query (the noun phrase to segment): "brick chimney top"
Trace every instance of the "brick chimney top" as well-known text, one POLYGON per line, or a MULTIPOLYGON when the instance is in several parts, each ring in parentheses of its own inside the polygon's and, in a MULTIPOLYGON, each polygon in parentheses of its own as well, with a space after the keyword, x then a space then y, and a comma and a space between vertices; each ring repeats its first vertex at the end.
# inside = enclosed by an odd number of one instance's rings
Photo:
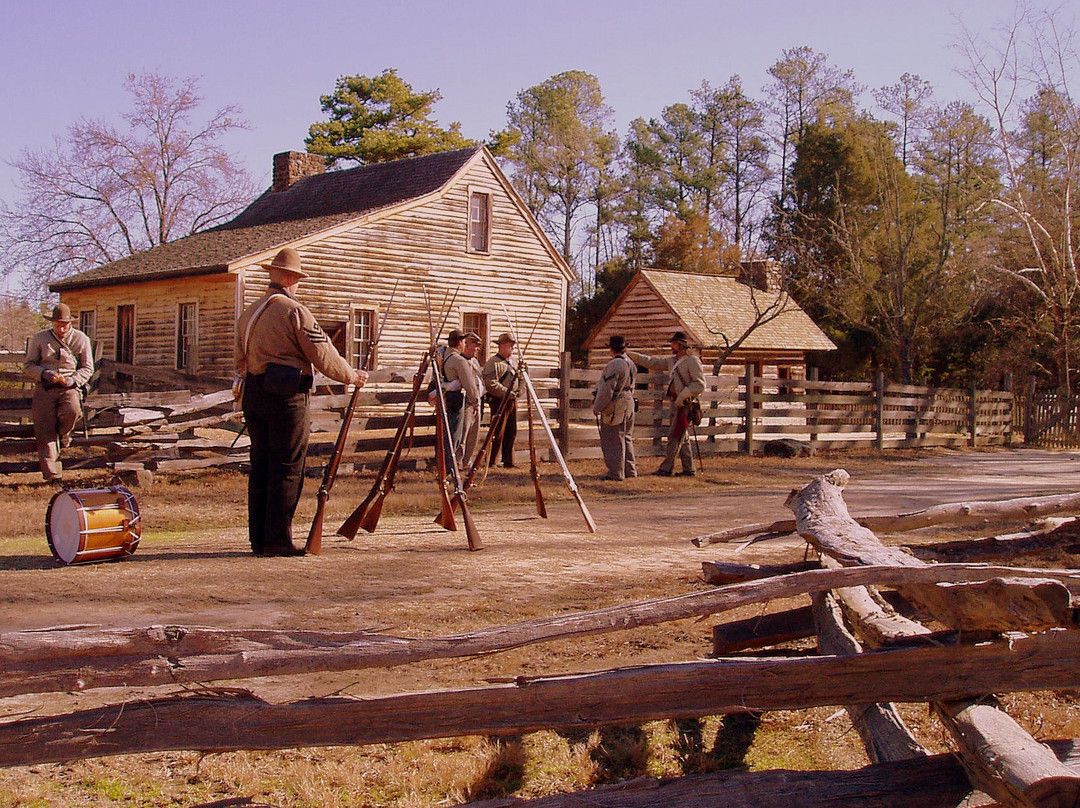
POLYGON ((275 154, 273 160, 273 178, 272 191, 277 192, 286 190, 299 180, 305 177, 323 173, 325 168, 324 158, 320 155, 303 152, 289 151, 275 154))

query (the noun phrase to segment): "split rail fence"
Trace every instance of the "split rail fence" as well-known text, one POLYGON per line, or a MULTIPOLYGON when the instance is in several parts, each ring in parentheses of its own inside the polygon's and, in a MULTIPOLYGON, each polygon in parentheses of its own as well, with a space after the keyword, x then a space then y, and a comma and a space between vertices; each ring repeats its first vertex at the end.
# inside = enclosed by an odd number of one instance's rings
MULTIPOLYGON (((938 388, 887 384, 880 375, 874 382, 827 382, 756 377, 749 365, 744 375, 709 375, 702 399, 705 420, 694 430, 696 446, 703 455, 731 452, 758 453, 770 440, 793 439, 818 447, 872 446, 877 448, 1008 445, 1024 435, 1014 424, 1018 409, 1009 391, 938 388)), ((86 429, 76 429, 73 461, 85 468, 108 467, 120 471, 175 471, 242 463, 247 458, 247 437, 234 438, 243 425, 222 382, 104 362, 107 382, 88 397, 86 429), (115 389, 124 386, 174 386, 157 392, 102 392, 115 389), (234 434, 202 432, 214 428, 234 434)), ((562 368, 530 368, 530 374, 565 457, 575 459, 600 458, 597 422, 590 408, 600 371, 571 368, 568 355, 562 368)), ((377 462, 390 444, 405 406, 415 370, 377 370, 360 395, 345 461, 360 469, 377 462)), ((16 369, 0 372, 6 385, 0 398, 0 473, 35 470, 29 396, 16 369)), ((663 454, 669 419, 665 373, 638 374, 635 449, 643 457, 663 454)), ((343 410, 351 398, 338 387, 318 387, 312 397, 313 429, 310 454, 314 459, 331 453, 343 410)), ((434 412, 421 400, 406 465, 427 466, 433 454, 434 412)))
MULTIPOLYGON (((32 765, 114 755, 182 750, 215 751, 361 745, 468 735, 513 735, 546 729, 576 731, 617 724, 829 706, 847 707, 874 764, 856 771, 721 773, 622 786, 528 802, 503 799, 486 805, 551 807, 576 805, 685 807, 719 804, 740 808, 764 804, 832 805, 955 808, 974 787, 1009 806, 1074 806, 1080 797, 1076 742, 1039 744, 996 705, 988 694, 1080 688, 1080 635, 1075 604, 1080 585, 1077 571, 961 563, 928 564, 880 541, 847 513, 840 490, 847 477, 841 470, 815 480, 788 499, 797 530, 820 553, 821 563, 792 570, 726 569, 728 584, 691 594, 548 617, 442 637, 410 638, 370 632, 336 633, 169 626, 105 630, 67 626, 61 630, 0 633, 0 698, 122 687, 140 694, 99 707, 49 715, 34 714, 0 722, 0 766, 32 765), (812 598, 815 647, 745 657, 727 656, 587 672, 514 676, 499 684, 361 698, 324 697, 272 704, 245 690, 210 687, 211 682, 390 667, 497 652, 533 644, 586 637, 728 612, 790 598, 812 598), (929 703, 954 738, 958 756, 929 753, 901 722, 884 728, 872 715, 891 713, 891 702, 929 703), (933 632, 898 612, 862 606, 871 599, 865 587, 879 587, 936 621, 933 632), (843 602, 843 616, 829 598, 843 602)), ((1006 503, 1014 516, 1075 511, 1078 495, 1006 503)), ((759 625, 756 636, 741 647, 767 648, 778 643, 759 625)), ((963 516, 989 503, 955 503, 936 509, 963 516)), ((1074 524, 1058 544, 1077 541, 1074 524)), ((720 623, 714 638, 732 625, 720 623)))

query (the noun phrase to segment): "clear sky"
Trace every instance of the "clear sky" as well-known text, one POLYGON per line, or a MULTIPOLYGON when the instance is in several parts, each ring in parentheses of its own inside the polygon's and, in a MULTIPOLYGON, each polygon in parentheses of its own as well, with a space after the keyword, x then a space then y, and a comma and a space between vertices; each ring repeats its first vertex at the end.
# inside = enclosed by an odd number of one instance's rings
POLYGON ((441 125, 460 120, 465 136, 480 139, 504 125, 506 105, 520 91, 564 70, 579 69, 597 75, 622 133, 633 118, 657 116, 667 104, 689 100, 689 92, 706 79, 716 87, 738 72, 749 95, 760 98, 768 69, 787 48, 807 45, 872 89, 894 83, 907 71, 933 83, 943 101, 968 96, 965 81, 955 73, 963 58, 951 48, 962 28, 985 31, 1015 16, 1015 0, 712 0, 452 0, 67 0, 0 0, 0 74, 4 77, 0 138, 0 199, 15 199, 14 173, 7 164, 22 148, 43 146, 81 116, 111 118, 130 104, 122 85, 127 73, 155 71, 173 76, 199 76, 207 108, 239 103, 252 128, 227 142, 228 149, 243 160, 260 186, 268 184, 273 153, 302 148, 309 124, 321 119, 318 96, 332 92, 336 78, 344 74, 374 75, 391 66, 417 90, 439 89, 443 96, 433 113, 441 125))

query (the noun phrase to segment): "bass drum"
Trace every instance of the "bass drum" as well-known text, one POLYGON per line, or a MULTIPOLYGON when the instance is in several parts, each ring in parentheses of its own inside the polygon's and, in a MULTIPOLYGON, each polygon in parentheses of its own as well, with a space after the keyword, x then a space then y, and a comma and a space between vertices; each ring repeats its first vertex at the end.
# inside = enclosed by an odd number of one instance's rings
POLYGON ((141 516, 133 494, 125 486, 112 486, 108 488, 60 491, 55 494, 49 504, 46 517, 46 527, 48 543, 53 556, 60 562, 67 565, 122 558, 134 553, 141 537, 141 516))

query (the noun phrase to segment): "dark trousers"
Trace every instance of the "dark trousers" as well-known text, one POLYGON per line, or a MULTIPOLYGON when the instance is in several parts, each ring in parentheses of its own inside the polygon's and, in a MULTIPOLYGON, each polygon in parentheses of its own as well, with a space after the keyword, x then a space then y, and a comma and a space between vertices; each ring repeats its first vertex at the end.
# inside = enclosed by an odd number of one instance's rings
POLYGON ((498 410, 502 403, 501 399, 493 397, 489 399, 491 407, 492 428, 496 429, 496 436, 500 435, 497 430, 501 429, 501 438, 493 439, 490 452, 489 465, 494 466, 497 458, 501 451, 502 462, 504 466, 512 466, 514 461, 514 445, 516 438, 518 425, 517 424, 516 399, 511 400, 504 409, 502 425, 496 424, 494 420, 498 410))
POLYGON ((248 499, 249 539, 254 553, 279 552, 293 547, 291 525, 303 486, 310 427, 307 392, 284 397, 263 390, 262 375, 250 375, 246 377, 242 406, 251 442, 248 499))

